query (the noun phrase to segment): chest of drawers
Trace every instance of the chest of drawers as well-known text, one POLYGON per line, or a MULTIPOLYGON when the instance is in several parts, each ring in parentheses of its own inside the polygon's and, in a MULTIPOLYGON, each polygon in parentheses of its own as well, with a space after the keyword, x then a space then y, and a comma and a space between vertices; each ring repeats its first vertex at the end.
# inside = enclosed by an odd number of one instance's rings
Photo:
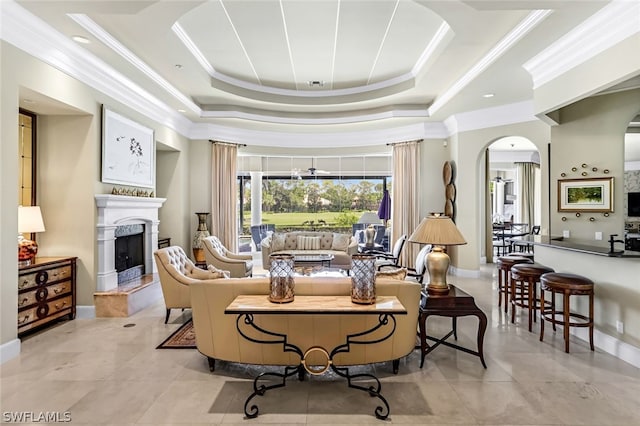
POLYGON ((76 257, 42 257, 34 259, 33 264, 19 268, 18 291, 18 337, 27 332, 43 326, 59 318, 66 316, 70 319, 74 319, 76 311, 76 257))

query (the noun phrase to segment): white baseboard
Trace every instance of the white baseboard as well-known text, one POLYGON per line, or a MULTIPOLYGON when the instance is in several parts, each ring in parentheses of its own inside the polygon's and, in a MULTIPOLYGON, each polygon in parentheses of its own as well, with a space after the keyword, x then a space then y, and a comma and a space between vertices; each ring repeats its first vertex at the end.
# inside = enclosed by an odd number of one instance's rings
POLYGON ((76 306, 76 319, 92 319, 96 318, 96 315, 95 306, 91 305, 80 305, 76 306))
MULTIPOLYGON (((634 346, 627 343, 623 342, 616 338, 594 329, 594 344, 597 348, 638 368, 640 368, 640 348, 634 346)), ((589 341, 588 328, 575 328, 570 328, 570 333, 580 339, 588 343, 589 341)))
POLYGON ((450 274, 452 275, 464 277, 469 278, 476 278, 480 277, 480 271, 478 270, 469 270, 461 269, 451 266, 449 269, 450 274))
POLYGON ((10 341, 0 345, 0 365, 7 361, 19 355, 20 353, 21 343, 20 339, 17 338, 10 341))

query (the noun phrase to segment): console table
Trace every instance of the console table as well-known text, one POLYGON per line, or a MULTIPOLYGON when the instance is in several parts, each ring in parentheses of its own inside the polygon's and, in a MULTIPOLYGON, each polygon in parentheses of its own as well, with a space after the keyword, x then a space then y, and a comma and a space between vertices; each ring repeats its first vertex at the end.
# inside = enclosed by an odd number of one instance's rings
POLYGON ((426 355, 432 351, 441 344, 479 357, 484 368, 487 368, 483 354, 483 340, 487 325, 487 318, 483 311, 476 305, 473 297, 462 290, 452 285, 449 285, 449 292, 441 295, 430 295, 423 292, 422 294, 418 321, 421 346, 421 360, 420 367, 422 369, 426 355), (477 334, 477 351, 472 350, 446 341, 452 334, 457 341, 457 316, 475 316, 479 319, 477 334), (452 318, 452 330, 442 338, 437 338, 427 335, 426 330, 426 323, 429 316, 432 315, 444 316, 452 318), (435 341, 435 345, 428 345, 427 340, 435 341))
POLYGON ((259 410, 255 404, 249 408, 250 401, 257 395, 262 396, 268 390, 285 386, 287 378, 296 375, 303 381, 305 371, 313 375, 321 375, 330 368, 340 376, 346 378, 349 387, 364 391, 377 398, 384 404, 384 408, 378 405, 374 412, 378 419, 386 419, 390 412, 388 403, 381 393, 381 384, 377 377, 370 374, 351 374, 348 368, 334 365, 333 360, 337 354, 349 352, 351 345, 364 345, 378 343, 391 337, 395 331, 396 325, 395 315, 406 315, 407 311, 396 296, 378 296, 375 304, 365 305, 351 303, 351 296, 296 296, 293 302, 282 304, 270 302, 265 295, 238 295, 225 310, 225 314, 237 314, 236 328, 244 338, 254 343, 282 345, 283 351, 296 353, 300 358, 300 364, 293 366, 286 366, 283 373, 275 372, 263 372, 254 379, 253 392, 245 401, 244 412, 248 419, 258 417, 259 410), (288 341, 288 335, 263 329, 254 322, 254 315, 270 315, 268 314, 291 315, 334 315, 339 314, 378 315, 378 324, 368 330, 346 336, 344 343, 332 348, 312 347, 303 352, 300 347, 288 341), (323 354, 326 358, 326 364, 320 368, 314 368, 306 363, 306 358, 310 353, 323 354), (375 382, 375 386, 366 387, 355 384, 352 379, 368 378, 375 382), (261 341, 242 330, 247 326, 265 336, 261 341), (373 340, 366 340, 366 336, 380 329, 384 329, 386 334, 373 340), (274 384, 258 384, 261 379, 274 377, 280 380, 274 384))

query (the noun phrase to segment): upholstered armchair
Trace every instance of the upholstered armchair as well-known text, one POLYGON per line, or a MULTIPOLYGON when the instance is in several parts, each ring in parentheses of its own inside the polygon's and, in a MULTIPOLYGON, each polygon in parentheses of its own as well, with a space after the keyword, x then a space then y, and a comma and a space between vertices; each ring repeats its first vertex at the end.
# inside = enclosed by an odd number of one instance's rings
POLYGON ((251 254, 238 254, 228 251, 216 236, 211 236, 203 239, 204 252, 207 265, 212 265, 217 268, 230 271, 231 278, 240 278, 252 276, 253 263, 251 254))
POLYGON ((166 307, 165 325, 169 318, 171 309, 176 308, 184 309, 191 307, 190 292, 189 286, 192 282, 228 277, 228 271, 224 271, 204 270, 196 267, 180 246, 171 246, 154 251, 154 255, 166 307))

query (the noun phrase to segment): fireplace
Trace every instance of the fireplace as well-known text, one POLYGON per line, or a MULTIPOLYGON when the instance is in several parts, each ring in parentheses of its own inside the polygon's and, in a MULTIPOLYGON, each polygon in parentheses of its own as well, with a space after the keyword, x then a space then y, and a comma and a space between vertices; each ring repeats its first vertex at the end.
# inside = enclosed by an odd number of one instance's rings
POLYGON ((145 268, 144 261, 144 224, 137 224, 135 225, 126 225, 118 226, 115 230, 115 266, 118 276, 118 285, 122 284, 144 275, 145 268))
POLYGON ((140 242, 136 243, 142 252, 137 254, 143 258, 137 267, 141 275, 155 273, 157 269, 153 259, 153 251, 157 248, 158 238, 158 211, 164 202, 165 198, 154 198, 101 194, 95 196, 97 208, 97 278, 96 291, 101 292, 117 289, 119 281, 119 270, 122 259, 118 260, 117 240, 121 238, 116 236, 125 230, 134 230, 131 235, 140 234, 133 238, 141 240, 141 247, 140 242))

